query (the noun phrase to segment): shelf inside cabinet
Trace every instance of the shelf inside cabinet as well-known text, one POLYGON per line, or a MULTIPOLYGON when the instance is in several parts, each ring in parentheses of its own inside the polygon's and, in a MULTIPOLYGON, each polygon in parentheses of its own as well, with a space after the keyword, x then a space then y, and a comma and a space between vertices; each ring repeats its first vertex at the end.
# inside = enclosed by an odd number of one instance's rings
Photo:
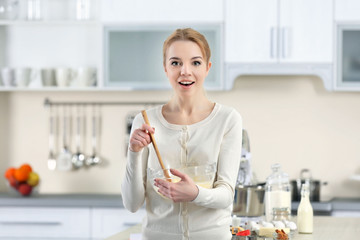
POLYGON ((77 20, 79 21, 73 20, 40 20, 36 21, 18 20, 0 20, 0 26, 28 26, 47 25, 98 25, 102 24, 99 21, 95 20, 77 20))

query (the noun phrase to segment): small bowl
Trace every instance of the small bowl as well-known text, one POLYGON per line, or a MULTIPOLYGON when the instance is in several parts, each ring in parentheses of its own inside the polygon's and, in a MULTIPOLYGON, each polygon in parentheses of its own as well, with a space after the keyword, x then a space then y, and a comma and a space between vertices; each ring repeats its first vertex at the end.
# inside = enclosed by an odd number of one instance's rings
POLYGON ((206 188, 212 188, 213 186, 214 181, 216 172, 216 163, 212 163, 212 164, 201 165, 193 166, 189 166, 178 169, 179 171, 184 173, 191 177, 194 182, 199 186, 206 188))
MULTIPOLYGON (((201 165, 195 166, 189 166, 185 167, 177 168, 177 170, 188 175, 197 185, 206 188, 212 188, 215 177, 216 169, 216 163, 212 163, 212 164, 201 165)), ((158 192, 158 188, 154 185, 156 177, 157 178, 162 179, 173 182, 179 182, 180 178, 170 173, 170 169, 165 169, 170 177, 170 179, 165 178, 163 169, 156 169, 148 168, 147 171, 148 176, 156 192, 158 192)), ((160 194, 163 198, 164 196, 160 194)))
POLYGON ((148 168, 147 170, 147 174, 156 193, 157 193, 162 197, 166 199, 169 199, 157 191, 160 189, 156 186, 155 185, 155 179, 162 179, 171 182, 179 182, 181 179, 178 177, 171 174, 170 169, 166 169, 164 170, 160 169, 156 169, 148 168), (164 172, 165 171, 166 171, 170 177, 171 178, 166 178, 164 172))

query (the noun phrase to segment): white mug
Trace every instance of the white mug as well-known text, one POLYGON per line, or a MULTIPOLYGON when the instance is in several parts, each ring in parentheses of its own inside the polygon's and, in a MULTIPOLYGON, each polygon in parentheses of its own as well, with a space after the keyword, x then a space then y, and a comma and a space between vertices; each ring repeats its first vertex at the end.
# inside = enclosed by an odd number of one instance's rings
POLYGON ((29 68, 17 68, 15 71, 15 81, 17 86, 20 87, 27 87, 29 85, 31 78, 31 69, 29 68))
POLYGON ((16 86, 15 78, 14 69, 6 67, 1 69, 1 75, 4 86, 7 87, 16 86))
POLYGON ((74 86, 81 87, 94 86, 96 83, 96 70, 95 68, 87 67, 80 67, 74 71, 74 86))
POLYGON ((33 87, 35 88, 44 86, 42 84, 42 79, 41 70, 39 69, 31 69, 30 80, 30 82, 29 87, 33 88, 33 87))
POLYGON ((56 85, 55 78, 55 73, 54 69, 50 68, 43 68, 45 69, 41 69, 41 73, 43 86, 54 86, 56 85))
POLYGON ((56 85, 60 87, 64 87, 69 86, 72 78, 72 73, 70 68, 57 68, 55 71, 55 73, 56 85))

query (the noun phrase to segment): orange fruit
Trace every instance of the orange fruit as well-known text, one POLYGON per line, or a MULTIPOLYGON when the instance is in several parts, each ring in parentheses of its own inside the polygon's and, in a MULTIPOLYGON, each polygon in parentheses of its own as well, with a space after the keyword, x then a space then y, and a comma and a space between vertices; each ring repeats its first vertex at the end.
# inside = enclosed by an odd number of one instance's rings
POLYGON ((15 170, 14 176, 16 180, 20 182, 25 181, 27 180, 30 172, 28 172, 28 169, 20 168, 19 168, 15 170))
POLYGON ((27 171, 28 173, 32 172, 32 167, 28 164, 24 163, 26 164, 22 164, 20 167, 20 169, 23 169, 23 171, 27 171))
POLYGON ((8 180, 12 177, 14 177, 15 169, 16 168, 11 167, 7 169, 4 175, 7 180, 8 178, 8 180))

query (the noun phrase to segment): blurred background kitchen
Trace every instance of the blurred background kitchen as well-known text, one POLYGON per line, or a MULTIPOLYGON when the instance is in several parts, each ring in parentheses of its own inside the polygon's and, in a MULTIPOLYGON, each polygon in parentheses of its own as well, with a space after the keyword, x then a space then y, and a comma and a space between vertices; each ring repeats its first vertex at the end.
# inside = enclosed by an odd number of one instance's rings
MULTIPOLYGON (((300 1, 266 0, 247 1, 243 0, 181 1, 176 3, 164 0, 134 0, 130 1, 100 0, 0 0, 0 172, 4 173, 8 167, 29 163, 38 173, 41 179, 39 194, 121 194, 121 182, 125 170, 129 120, 136 112, 152 106, 151 102, 166 102, 171 94, 170 86, 163 73, 161 55, 162 40, 177 27, 192 27, 207 34, 213 53, 213 72, 207 84, 209 98, 216 102, 232 106, 240 112, 251 143, 251 157, 252 169, 259 182, 264 182, 271 172, 270 165, 280 163, 283 171, 289 174, 290 179, 298 179, 301 169, 310 169, 314 179, 326 181, 327 185, 321 187, 320 201, 326 201, 336 198, 360 198, 360 23, 360 3, 355 0, 304 0, 300 1), (71 117, 67 137, 71 153, 76 153, 77 113, 81 107, 83 114, 81 133, 81 151, 87 156, 92 155, 92 112, 97 103, 116 103, 98 106, 97 152, 102 160, 101 164, 64 171, 48 169, 50 122, 50 109, 54 117, 54 152, 56 157, 60 154, 63 146, 63 118, 64 105, 54 103, 72 103, 66 110, 71 117), (53 105, 44 103, 47 98, 53 105), (94 104, 80 105, 85 102, 94 104)), ((8 188, 4 178, 0 183, 0 192, 7 192, 8 188)))

